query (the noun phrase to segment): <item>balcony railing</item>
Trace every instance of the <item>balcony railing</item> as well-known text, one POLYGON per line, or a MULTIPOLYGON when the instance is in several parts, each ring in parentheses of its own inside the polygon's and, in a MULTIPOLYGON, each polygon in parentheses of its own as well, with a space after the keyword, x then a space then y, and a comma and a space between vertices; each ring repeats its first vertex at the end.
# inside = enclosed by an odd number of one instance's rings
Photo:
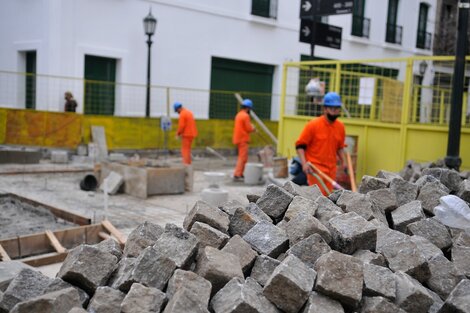
POLYGON ((403 27, 398 25, 392 24, 388 24, 387 22, 386 37, 386 42, 391 43, 398 44, 402 44, 402 35, 403 27))
POLYGON ((355 36, 369 38, 370 30, 370 18, 362 17, 364 16, 353 15, 353 19, 352 30, 351 34, 355 36))
POLYGON ((430 50, 431 49, 432 35, 431 33, 423 31, 418 31, 417 38, 417 42, 416 47, 422 49, 430 50))

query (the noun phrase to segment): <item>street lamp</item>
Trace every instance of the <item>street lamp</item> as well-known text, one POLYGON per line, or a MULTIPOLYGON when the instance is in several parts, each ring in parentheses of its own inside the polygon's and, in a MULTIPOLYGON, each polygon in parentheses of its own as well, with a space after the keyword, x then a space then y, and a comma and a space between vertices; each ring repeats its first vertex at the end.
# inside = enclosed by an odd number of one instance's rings
POLYGON ((148 37, 147 42, 148 48, 147 71, 147 76, 146 99, 146 117, 150 117, 150 91, 151 73, 150 75, 151 69, 151 48, 152 42, 151 37, 154 35, 157 23, 156 18, 152 14, 150 9, 148 14, 143 20, 144 29, 145 33, 148 37))
POLYGON ((426 61, 424 60, 422 60, 419 65, 419 72, 421 76, 425 76, 424 75, 427 69, 428 65, 426 61))

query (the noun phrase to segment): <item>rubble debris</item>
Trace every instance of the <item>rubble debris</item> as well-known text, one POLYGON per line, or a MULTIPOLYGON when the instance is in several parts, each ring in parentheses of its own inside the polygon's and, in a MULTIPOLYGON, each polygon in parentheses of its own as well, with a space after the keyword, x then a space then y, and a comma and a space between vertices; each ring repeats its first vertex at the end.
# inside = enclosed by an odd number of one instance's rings
POLYGON ((470 312, 470 235, 461 230, 443 225, 433 214, 441 196, 455 195, 469 201, 469 178, 449 169, 438 167, 439 163, 421 164, 409 162, 399 174, 380 170, 376 177, 364 176, 358 192, 338 191, 327 197, 322 196, 317 187, 301 187, 289 182, 282 187, 270 184, 261 195, 250 195, 248 206, 235 200, 215 207, 198 200, 184 221, 184 228, 168 223, 164 229, 147 221, 139 226, 130 234, 123 251, 115 241, 108 240, 92 246, 83 245, 71 250, 54 281, 27 267, 0 280, 0 313, 23 313, 37 302, 56 310, 65 305, 74 313, 100 311, 181 313, 185 312, 324 313, 364 312, 383 313, 395 312, 422 313, 470 312))

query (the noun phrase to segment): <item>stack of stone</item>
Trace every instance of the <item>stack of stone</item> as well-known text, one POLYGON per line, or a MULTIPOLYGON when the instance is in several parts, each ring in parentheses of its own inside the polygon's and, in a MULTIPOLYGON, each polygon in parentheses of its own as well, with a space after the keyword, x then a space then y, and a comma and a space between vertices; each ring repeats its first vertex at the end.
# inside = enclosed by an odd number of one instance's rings
POLYGON ((87 312, 145 312, 177 313, 182 312, 248 313, 293 312, 309 313, 366 312, 382 313, 409 312, 470 312, 470 234, 446 227, 433 217, 433 210, 442 195, 454 194, 470 202, 470 182, 455 171, 443 168, 407 166, 400 174, 380 171, 376 177, 364 176, 358 192, 338 191, 325 198, 316 187, 300 187, 288 181, 283 187, 269 185, 262 195, 248 195, 248 205, 231 200, 218 208, 198 201, 184 220, 183 227, 169 224, 164 228, 146 221, 131 233, 123 250, 111 239, 95 245, 81 245, 70 252, 54 280, 28 268, 21 270, 0 293, 0 312, 87 312))

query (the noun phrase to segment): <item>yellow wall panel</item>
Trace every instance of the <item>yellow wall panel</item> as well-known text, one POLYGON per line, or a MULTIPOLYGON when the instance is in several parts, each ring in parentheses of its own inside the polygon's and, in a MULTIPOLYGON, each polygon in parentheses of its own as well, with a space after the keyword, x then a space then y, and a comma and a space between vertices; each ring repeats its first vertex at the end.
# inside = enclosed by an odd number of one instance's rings
POLYGON ((5 109, 0 109, 0 144, 4 144, 6 139, 6 135, 7 117, 7 112, 9 112, 5 109))
POLYGON ((404 164, 400 164, 400 130, 398 129, 383 128, 377 127, 369 127, 367 134, 367 150, 363 156, 365 159, 366 169, 365 174, 375 176, 379 170, 386 170, 395 172, 399 171, 403 168, 404 164))

